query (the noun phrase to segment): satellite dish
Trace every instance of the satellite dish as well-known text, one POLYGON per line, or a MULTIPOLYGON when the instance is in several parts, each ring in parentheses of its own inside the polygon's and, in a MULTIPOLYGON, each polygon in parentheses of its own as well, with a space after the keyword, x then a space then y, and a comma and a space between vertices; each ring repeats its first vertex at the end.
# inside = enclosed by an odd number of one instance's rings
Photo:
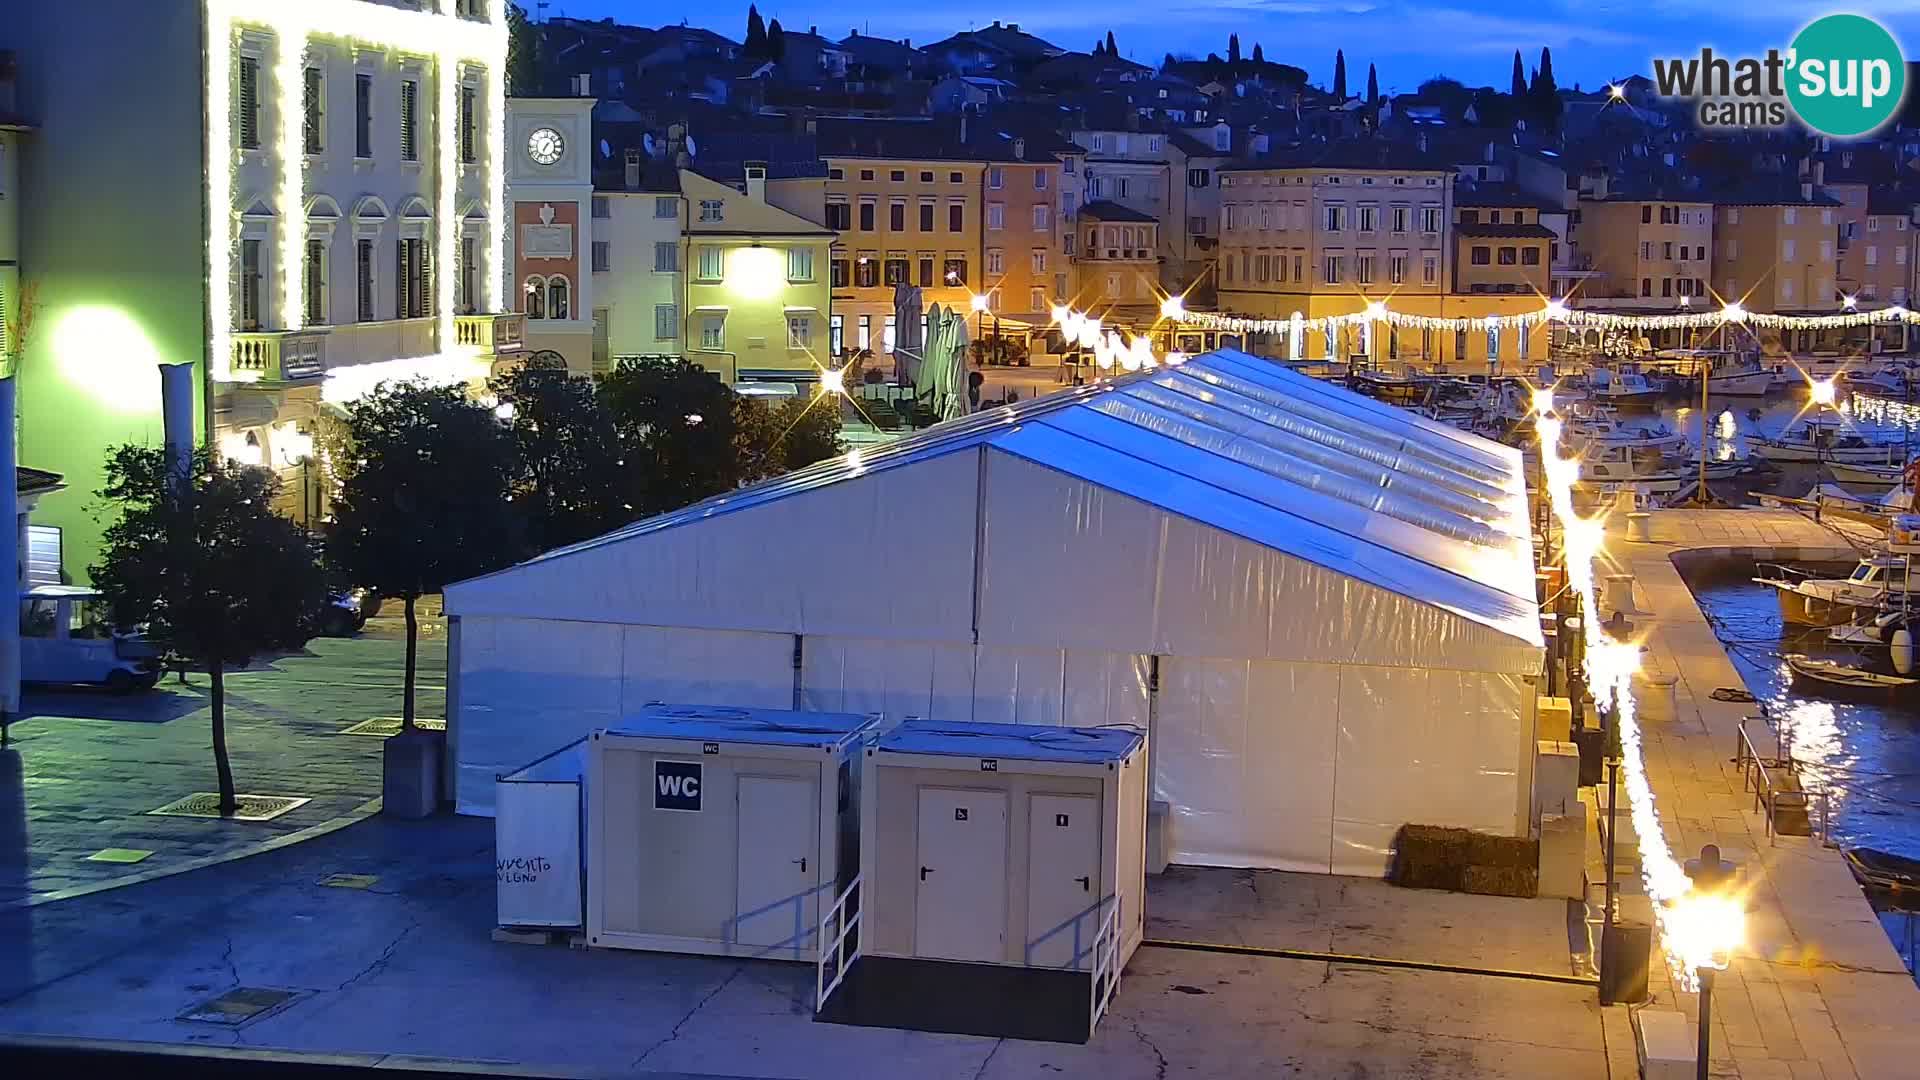
POLYGON ((654 140, 650 133, 643 133, 643 145, 645 152, 648 157, 652 157, 655 153, 654 140))
POLYGON ((690 157, 697 153, 697 147, 693 136, 689 134, 685 140, 686 151, 690 157))
POLYGON ((609 142, 603 138, 599 144, 602 156, 606 158, 611 158, 611 148, 609 142))

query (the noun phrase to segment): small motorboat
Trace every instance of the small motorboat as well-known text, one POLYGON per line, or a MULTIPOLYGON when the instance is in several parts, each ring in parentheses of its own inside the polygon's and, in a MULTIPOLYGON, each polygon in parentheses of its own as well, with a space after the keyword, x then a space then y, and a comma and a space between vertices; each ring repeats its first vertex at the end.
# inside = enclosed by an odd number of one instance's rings
POLYGON ((1900 556, 1870 555, 1861 559, 1851 574, 1844 578, 1817 578, 1804 571, 1777 564, 1758 564, 1753 582, 1776 588, 1783 622, 1792 626, 1831 627, 1853 622, 1862 612, 1876 612, 1903 605, 1907 597, 1906 559, 1900 556))
POLYGON ((1795 681, 1809 688, 1831 693, 1882 694, 1899 691, 1920 684, 1920 678, 1877 673, 1834 661, 1813 658, 1801 653, 1787 653, 1782 658, 1791 670, 1795 681))
POLYGON ((1855 434, 1847 433, 1841 424, 1826 418, 1812 417, 1792 425, 1778 437, 1751 435, 1746 436, 1751 453, 1774 461, 1894 465, 1902 461, 1902 449, 1898 445, 1874 442, 1855 434))
POLYGON ((1586 391, 1592 400, 1614 405, 1649 407, 1655 405, 1663 390, 1650 382, 1647 376, 1636 370, 1628 369, 1615 370, 1607 367, 1593 367, 1586 375, 1586 391))
POLYGON ((1833 462, 1827 466, 1836 481, 1867 486, 1892 487, 1900 484, 1907 469, 1897 464, 1886 465, 1842 462, 1833 462))
POLYGON ((1863 888, 1886 897, 1896 908, 1909 909, 1920 905, 1920 861, 1877 849, 1863 847, 1847 849, 1844 854, 1848 867, 1863 888))

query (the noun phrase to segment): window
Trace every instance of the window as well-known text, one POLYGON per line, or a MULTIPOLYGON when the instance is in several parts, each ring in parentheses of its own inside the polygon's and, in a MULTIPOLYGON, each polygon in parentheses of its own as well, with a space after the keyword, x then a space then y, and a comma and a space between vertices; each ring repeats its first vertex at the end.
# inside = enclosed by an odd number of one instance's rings
POLYGON ((1441 209, 1436 206, 1424 206, 1422 210, 1422 232, 1430 234, 1436 234, 1440 232, 1441 218, 1441 209))
POLYGON ((1192 188, 1204 188, 1209 186, 1211 178, 1211 171, 1203 168, 1189 168, 1187 175, 1188 186, 1192 188))
POLYGON ((905 222, 906 205, 904 201, 895 200, 890 203, 889 212, 889 230, 894 231, 904 231, 906 227, 905 222))
POLYGON ((1369 206, 1362 206, 1358 208, 1359 214, 1359 232, 1373 232, 1377 230, 1377 207, 1369 206))
POLYGON ((1004 227, 1004 205, 999 203, 988 203, 987 208, 987 228, 991 230, 998 230, 1004 227))
POLYGON ((1864 258, 1866 266, 1873 267, 1878 265, 1878 250, 1877 246, 1869 246, 1865 248, 1864 258))
POLYGON ((1034 189, 1038 191, 1043 191, 1049 188, 1048 172, 1044 169, 1035 169, 1033 173, 1034 183, 1034 189))
POLYGON ((932 287, 935 283, 935 260, 930 254, 921 254, 917 261, 917 285, 922 288, 932 287))
POLYGON ((1792 262, 1796 257, 1796 242, 1794 238, 1789 237, 1784 240, 1782 250, 1782 255, 1783 261, 1792 262))
POLYGON ((964 174, 959 171, 954 171, 949 173, 949 182, 955 184, 960 184, 965 182, 964 174))
POLYGON ((1375 259, 1373 255, 1366 254, 1357 256, 1355 261, 1356 271, 1356 281, 1361 284, 1371 284, 1374 280, 1374 273, 1375 259))
POLYGON ((372 146, 372 115, 373 75, 366 73, 357 73, 355 83, 355 105, 356 157, 360 159, 371 159, 373 155, 372 146))
POLYGON ((890 170, 890 182, 905 182, 906 174, 904 170, 890 170))
POLYGON ((698 248, 697 275, 698 280, 711 282, 723 279, 725 259, 723 248, 717 245, 703 245, 698 248))
POLYGON ((933 171, 929 170, 924 170, 919 173, 919 180, 924 183, 930 183, 934 181, 935 175, 933 171))
POLYGON ((1109 298, 1119 298, 1122 294, 1120 274, 1107 274, 1105 282, 1105 296, 1109 298))
POLYGON ((1651 279, 1646 278, 1642 278, 1640 286, 1640 294, 1643 298, 1652 296, 1652 290, 1651 279))
POLYGON ((859 179, 863 181, 872 181, 875 177, 875 172, 871 169, 861 169, 859 175, 859 179))
POLYGON ((654 272, 675 272, 679 271, 678 260, 678 243, 671 241, 660 241, 654 243, 654 272))
POLYGON ((375 242, 371 239, 359 239, 356 244, 356 316, 358 321, 366 322, 375 320, 374 301, 375 287, 374 276, 375 270, 374 250, 375 242))
POLYGON ((1649 241, 1642 241, 1640 248, 1640 256, 1643 261, 1650 261, 1652 258, 1652 243, 1649 241))
MULTIPOLYGON (((430 301, 428 251, 426 241, 421 238, 401 238, 397 245, 396 318, 404 319, 425 317, 430 314, 430 301)), ((553 318, 565 318, 565 314, 549 314, 553 318)), ((554 311, 550 290, 549 311, 554 311)), ((564 309, 565 290, 563 286, 562 295, 564 309)))
POLYGON ((471 86, 462 86, 460 92, 460 161, 471 165, 477 161, 477 90, 471 86))
POLYGON ((1003 250, 995 248, 989 248, 985 253, 985 263, 986 273, 990 275, 1002 275, 1005 271, 1003 250))
POLYGON ((1539 266, 1541 253, 1538 247, 1530 246, 1520 251, 1522 265, 1533 266, 1539 266))
POLYGON ((787 348, 797 350, 810 350, 812 346, 811 330, 812 324, 811 316, 804 314, 790 314, 787 318, 787 348))
POLYGON ((611 219, 610 198, 603 196, 594 196, 591 200, 591 216, 595 219, 611 219))
POLYGON ((1158 153, 1162 151, 1163 147, 1163 137, 1158 135, 1150 135, 1148 138, 1148 144, 1147 148, 1149 153, 1158 153))
POLYGON ((810 282, 814 280, 814 252, 811 248, 795 247, 787 250, 787 279, 792 282, 810 282))
POLYGON ((1036 275, 1045 273, 1047 269, 1047 253, 1045 249, 1033 249, 1030 256, 1031 270, 1036 275))
POLYGON ((261 294, 263 241, 250 239, 241 241, 240 298, 240 328, 244 330, 258 330, 261 326, 262 298, 261 294))
POLYGON ((328 322, 325 266, 327 248, 323 240, 311 239, 307 242, 304 268, 305 320, 308 325, 320 325, 328 322))
POLYGON ((1336 284, 1342 281, 1344 260, 1341 256, 1329 255, 1324 257, 1323 264, 1323 282, 1331 284, 1336 284))
POLYGON ((871 315, 863 314, 859 316, 857 327, 857 347, 863 349, 869 348, 871 340, 871 315))
POLYGON ((716 223, 724 221, 724 200, 712 199, 708 200, 701 200, 700 207, 699 221, 703 223, 716 223))
POLYGON ((1653 220, 1653 206, 1643 204, 1641 208, 1641 220, 1642 224, 1651 224, 1653 220))
POLYGON ((1782 300, 1792 301, 1795 297, 1795 282, 1790 278, 1782 278, 1780 282, 1780 289, 1782 300))
POLYGON ((838 231, 845 231, 851 229, 851 207, 844 201, 830 201, 825 204, 826 219, 825 223, 827 228, 838 231))
POLYGON ((883 283, 889 287, 908 283, 909 267, 908 259, 902 254, 890 254, 884 263, 884 270, 883 283))
POLYGON ((1672 259, 1674 244, 1670 242, 1663 242, 1662 249, 1662 259, 1672 259))
POLYGON ((1088 194, 1091 199, 1099 199, 1105 196, 1105 180, 1097 177, 1090 177, 1088 181, 1088 194))
POLYGON ((837 257, 830 260, 830 287, 836 289, 849 287, 851 276, 851 266, 847 258, 837 257))
POLYGON ((673 304, 656 304, 654 308, 655 323, 654 328, 655 340, 670 341, 678 338, 678 327, 677 306, 673 304))
POLYGON ((956 202, 949 205, 949 217, 948 231, 954 233, 962 232, 964 228, 964 204, 956 202))
POLYGON ((863 231, 873 231, 876 227, 876 203, 870 200, 863 200, 860 205, 859 212, 859 228, 863 231))
POLYGON ((1408 208, 1398 206, 1391 208, 1391 232, 1396 233, 1406 233, 1408 223, 1408 208))
POLYGON ((1500 224, 1503 220, 1503 212, 1498 209, 1489 210, 1489 222, 1493 224, 1500 224))
POLYGON ((700 320, 701 333, 700 344, 701 349, 712 351, 725 349, 725 312, 703 313, 700 320))
POLYGON ((1330 232, 1339 232, 1344 230, 1346 217, 1345 207, 1337 205, 1326 206, 1326 230, 1330 232))
POLYGON ((1214 135, 1214 149, 1222 151, 1229 150, 1231 146, 1231 136, 1230 129, 1223 127, 1216 128, 1214 135))
POLYGON ((931 201, 924 201, 919 204, 918 227, 920 232, 931 232, 935 230, 935 216, 936 204, 931 201))
POLYGON ((1904 247, 1896 247, 1894 250, 1894 264, 1903 266, 1907 264, 1907 249, 1904 247))
MULTIPOLYGON (((1783 224, 1790 225, 1796 224, 1797 220, 1797 210, 1793 207, 1788 207, 1783 209, 1782 219, 1783 224)), ((1787 283, 1783 278, 1783 292, 1787 291, 1787 283)))
POLYGON ((418 117, 418 98, 419 84, 417 80, 405 80, 401 82, 400 105, 400 156, 403 161, 414 162, 419 160, 418 117))
POLYGON ((1108 136, 1104 133, 1095 133, 1092 138, 1093 151, 1098 152, 1105 152, 1108 148, 1108 136))
POLYGON ((1489 265, 1491 261, 1491 248, 1487 246, 1475 246, 1471 249, 1470 258, 1471 264, 1478 266, 1489 265))
POLYGON ((1029 293, 1029 311, 1037 313, 1047 312, 1048 308, 1045 289, 1040 287, 1032 287, 1029 293))
POLYGON ((1126 198, 1130 196, 1130 188, 1131 190, 1130 178, 1124 176, 1116 178, 1116 197, 1121 198, 1126 198))
POLYGON ((1429 253, 1423 255, 1422 274, 1422 283, 1428 285, 1436 284, 1438 280, 1438 259, 1437 255, 1429 253))
POLYGON ((600 273, 610 272, 610 241, 593 241, 591 250, 592 268, 593 272, 600 273))
POLYGON ((1726 212, 1726 222, 1731 225, 1740 223, 1740 211, 1738 207, 1729 207, 1726 212))
POLYGON ((1393 284, 1401 284, 1406 281, 1407 257, 1404 253, 1392 253, 1389 257, 1389 282, 1393 284))
POLYGON ((244 149, 258 149, 260 145, 259 100, 259 85, 260 61, 256 57, 244 56, 239 59, 237 104, 238 114, 238 137, 240 147, 244 149))
POLYGON ((1461 210, 1458 216, 1459 223, 1464 224, 1479 224, 1479 212, 1476 210, 1461 210))
POLYGON ((845 170, 841 167, 830 167, 829 172, 829 180, 840 181, 845 180, 845 170))
POLYGON ((462 236, 458 258, 459 266, 459 275, 456 281, 457 294, 456 299, 457 310, 464 314, 476 313, 479 295, 477 288, 478 260, 477 249, 477 238, 473 236, 462 236))
POLYGON ((944 260, 942 276, 946 284, 950 286, 965 286, 968 280, 967 273, 967 263, 965 259, 948 258, 944 260))
POLYGON ((1206 220, 1204 216, 1189 215, 1188 220, 1188 231, 1191 236, 1204 236, 1206 232, 1206 220))
POLYGON ((992 166, 987 171, 989 189, 998 190, 1003 187, 1004 178, 1002 168, 998 166, 992 166))
POLYGON ((1501 246, 1498 252, 1498 265, 1507 266, 1516 265, 1518 261, 1517 248, 1512 246, 1501 246))
POLYGON ((855 283, 857 287, 868 288, 877 287, 879 283, 879 264, 876 258, 866 255, 862 255, 855 264, 855 283))
POLYGON ((1077 237, 1073 232, 1069 231, 1062 236, 1063 254, 1070 256, 1076 255, 1077 241, 1077 237))
POLYGON ((1032 210, 1033 229, 1037 231, 1047 231, 1051 229, 1051 207, 1046 204, 1036 204, 1032 210))
POLYGON ((323 153, 323 95, 322 74, 319 68, 310 68, 304 70, 303 105, 303 148, 305 153, 311 155, 323 153))

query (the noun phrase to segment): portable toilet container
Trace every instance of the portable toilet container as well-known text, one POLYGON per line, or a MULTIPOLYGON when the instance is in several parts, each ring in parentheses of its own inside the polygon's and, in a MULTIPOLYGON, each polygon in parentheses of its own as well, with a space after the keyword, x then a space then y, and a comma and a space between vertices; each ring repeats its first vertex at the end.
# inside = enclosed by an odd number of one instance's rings
POLYGON ((514 772, 496 777, 495 800, 497 921, 503 931, 576 932, 583 927, 585 866, 582 857, 585 809, 582 787, 585 776, 587 739, 580 739, 514 772))
POLYGON ((588 829, 587 942, 588 946, 813 961, 820 909, 857 873, 859 768, 854 757, 875 717, 865 715, 655 703, 616 727, 588 736, 588 829))
POLYGON ((908 721, 881 735, 863 752, 861 876, 826 913, 817 992, 820 1020, 1003 1037, 1086 1042, 1110 999, 1119 974, 1143 937, 1148 789, 1144 735, 1132 728, 1068 728, 1004 724, 908 721))

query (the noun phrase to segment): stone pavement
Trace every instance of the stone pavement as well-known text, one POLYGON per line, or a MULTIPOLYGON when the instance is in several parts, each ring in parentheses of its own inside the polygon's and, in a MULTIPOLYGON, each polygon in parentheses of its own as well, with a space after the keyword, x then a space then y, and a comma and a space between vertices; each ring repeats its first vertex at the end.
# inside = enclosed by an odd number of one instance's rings
MULTIPOLYGON (((1702 558, 1718 553, 1769 560, 1853 558, 1848 538, 1788 510, 1656 510, 1651 520, 1653 543, 1630 543, 1616 530, 1607 537, 1608 555, 1636 578, 1636 625, 1660 666, 1679 677, 1675 722, 1645 724, 1646 765, 1666 837, 1677 858, 1692 857, 1708 842, 1720 844, 1723 856, 1741 863, 1750 892, 1746 945, 1716 983, 1713 1004, 1713 1075, 1747 1078, 1879 1078, 1920 1076, 1920 994, 1839 855, 1813 838, 1766 837, 1766 826, 1733 763, 1737 726, 1756 706, 1711 700, 1715 688, 1745 686, 1675 567, 1673 557, 1702 558)), ((1656 963, 1654 1005, 1698 1016, 1696 995, 1679 992, 1656 963)), ((1773 749, 1758 723, 1751 725, 1764 754, 1773 749)))
MULTIPOLYGON (((376 630, 353 639, 316 639, 305 652, 227 675, 226 725, 236 787, 242 793, 293 795, 312 800, 276 819, 257 823, 149 815, 149 811, 197 791, 216 791, 205 675, 193 675, 186 686, 170 675, 154 692, 121 697, 84 689, 29 689, 23 702, 25 716, 11 726, 12 747, 0 753, 0 905, 47 899, 121 879, 164 873, 342 823, 366 812, 380 793, 381 738, 341 734, 342 729, 369 718, 399 714, 404 647, 385 624, 394 620, 384 613, 376 630), (152 853, 136 863, 114 863, 88 858, 109 847, 152 853)), ((422 717, 444 716, 445 635, 437 633, 421 641, 418 710, 422 717)))
MULTIPOLYGON (((654 1071, 832 1080, 989 1080, 1066 1075, 1138 1080, 1186 1077, 1600 1078, 1628 1047, 1605 1044, 1593 989, 1504 978, 1147 947, 1138 951, 1094 1040, 1080 1046, 830 1025, 811 1020, 811 965, 495 943, 488 938, 493 921, 492 822, 446 816, 416 823, 375 817, 300 845, 124 889, 0 913, 0 1032, 336 1052, 412 1054, 541 1066, 576 1075, 653 1075, 654 1071), (286 1007, 234 1027, 177 1018, 192 1006, 238 986, 295 991, 286 1007), (359 889, 320 885, 333 874, 367 874, 359 889)), ((1152 882, 1150 935, 1358 952, 1441 962, 1464 959, 1556 973, 1567 970, 1566 904, 1398 890, 1381 882, 1247 871, 1184 870, 1152 882)))

